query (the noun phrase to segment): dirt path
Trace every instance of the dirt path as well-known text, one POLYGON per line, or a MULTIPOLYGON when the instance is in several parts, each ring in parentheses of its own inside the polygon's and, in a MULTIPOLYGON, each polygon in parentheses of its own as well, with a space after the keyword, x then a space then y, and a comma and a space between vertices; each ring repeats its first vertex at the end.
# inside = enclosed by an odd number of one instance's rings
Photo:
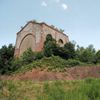
POLYGON ((42 71, 38 69, 39 70, 34 69, 31 71, 29 71, 25 73, 15 75, 11 76, 0 76, 0 80, 28 80, 39 81, 54 80, 70 80, 79 79, 83 79, 89 77, 100 78, 100 67, 94 66, 92 67, 77 67, 67 68, 65 72, 51 72, 45 71, 47 70, 42 71))

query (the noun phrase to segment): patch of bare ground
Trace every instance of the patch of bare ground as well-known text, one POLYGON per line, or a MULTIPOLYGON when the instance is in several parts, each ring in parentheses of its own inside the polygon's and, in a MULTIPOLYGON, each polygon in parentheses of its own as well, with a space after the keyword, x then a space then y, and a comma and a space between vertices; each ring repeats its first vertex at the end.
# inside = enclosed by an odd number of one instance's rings
POLYGON ((73 80, 82 79, 90 77, 96 78, 100 78, 100 66, 94 66, 92 67, 79 67, 65 68, 67 69, 63 72, 53 72, 45 70, 35 69, 32 70, 24 73, 10 76, 0 76, 0 80, 26 80, 41 81, 45 81, 60 80, 73 80))

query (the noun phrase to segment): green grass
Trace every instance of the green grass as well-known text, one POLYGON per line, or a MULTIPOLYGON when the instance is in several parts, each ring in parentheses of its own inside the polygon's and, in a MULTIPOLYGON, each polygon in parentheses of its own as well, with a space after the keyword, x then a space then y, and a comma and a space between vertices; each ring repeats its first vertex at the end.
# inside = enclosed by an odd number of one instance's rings
POLYGON ((94 65, 96 64, 88 64, 80 62, 79 60, 71 59, 66 60, 61 58, 62 57, 57 56, 53 56, 49 57, 45 57, 41 59, 35 60, 32 62, 28 64, 22 64, 24 63, 19 60, 18 63, 16 60, 15 65, 13 68, 15 68, 16 70, 13 71, 13 69, 11 73, 10 71, 10 74, 25 73, 23 72, 31 71, 33 69, 38 69, 42 70, 46 69, 47 71, 62 72, 63 72, 67 69, 65 68, 73 67, 78 66, 76 67, 81 66, 79 67, 86 66, 90 67, 93 66, 100 66, 100 64, 94 65), (17 66, 17 69, 16 68, 17 66))
POLYGON ((84 64, 82 64, 82 63, 76 60, 72 60, 72 59, 67 60, 63 59, 58 56, 52 56, 50 57, 45 57, 39 60, 36 60, 29 64, 25 65, 19 67, 18 70, 14 73, 20 73, 25 72, 29 70, 32 70, 34 68, 38 68, 39 69, 40 67, 41 70, 46 69, 49 71, 57 71, 55 72, 59 71, 58 72, 66 70, 64 69, 70 67, 71 67, 79 65, 79 66, 84 64))
POLYGON ((32 81, 0 81, 0 100, 100 100, 100 79, 93 79, 89 78, 84 80, 70 81, 54 81, 42 82, 38 82, 36 83, 32 81))
POLYGON ((31 63, 20 67, 15 73, 19 73, 22 72, 20 73, 25 72, 29 70, 32 70, 33 68, 37 69, 38 68, 39 69, 40 67, 41 70, 46 68, 48 71, 52 71, 50 70, 55 71, 63 71, 66 66, 67 68, 67 61, 57 56, 54 56, 50 57, 45 57, 39 60, 36 60, 31 63))

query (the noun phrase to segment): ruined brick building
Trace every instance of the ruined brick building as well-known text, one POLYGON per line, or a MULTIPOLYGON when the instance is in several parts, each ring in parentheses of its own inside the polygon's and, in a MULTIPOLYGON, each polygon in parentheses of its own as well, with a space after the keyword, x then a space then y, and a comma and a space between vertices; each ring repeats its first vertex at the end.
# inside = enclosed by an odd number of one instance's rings
POLYGON ((57 41, 58 44, 60 44, 60 46, 63 46, 65 43, 69 41, 68 36, 66 35, 62 32, 52 26, 46 25, 48 24, 41 22, 43 23, 39 23, 35 21, 29 21, 17 34, 17 36, 15 48, 15 57, 20 57, 18 56, 22 55, 23 52, 29 48, 30 48, 34 51, 41 51, 43 48, 44 42, 46 38, 47 34, 51 34, 53 38, 57 41))

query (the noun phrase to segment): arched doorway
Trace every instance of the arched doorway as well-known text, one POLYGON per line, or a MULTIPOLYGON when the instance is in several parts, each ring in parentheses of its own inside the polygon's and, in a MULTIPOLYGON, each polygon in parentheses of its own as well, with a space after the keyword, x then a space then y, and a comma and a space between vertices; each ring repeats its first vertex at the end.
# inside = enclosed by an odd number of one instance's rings
POLYGON ((24 51, 25 52, 28 48, 31 48, 34 52, 35 50, 35 37, 31 34, 27 34, 22 40, 20 44, 20 50, 19 55, 22 55, 24 51))

